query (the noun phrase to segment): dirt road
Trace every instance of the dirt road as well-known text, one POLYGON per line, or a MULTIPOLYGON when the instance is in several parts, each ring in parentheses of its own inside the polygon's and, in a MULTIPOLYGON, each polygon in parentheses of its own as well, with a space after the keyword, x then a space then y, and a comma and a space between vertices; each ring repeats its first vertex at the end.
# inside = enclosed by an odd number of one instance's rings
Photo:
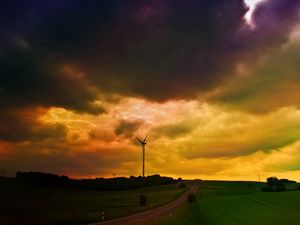
POLYGON ((197 186, 193 186, 181 196, 177 199, 167 204, 150 210, 133 215, 121 218, 111 220, 97 223, 89 224, 92 225, 136 225, 144 223, 155 218, 157 218, 170 214, 186 202, 187 202, 187 196, 188 194, 197 192, 198 188, 197 186))

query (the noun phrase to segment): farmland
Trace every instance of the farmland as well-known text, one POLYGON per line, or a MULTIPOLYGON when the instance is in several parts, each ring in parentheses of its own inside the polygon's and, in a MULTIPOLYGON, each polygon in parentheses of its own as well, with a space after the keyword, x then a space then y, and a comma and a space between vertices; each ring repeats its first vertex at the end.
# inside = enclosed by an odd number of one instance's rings
POLYGON ((300 220, 300 191, 289 191, 273 193, 265 192, 260 192, 260 183, 250 182, 227 182, 205 181, 200 183, 200 190, 197 195, 197 202, 187 205, 175 214, 157 222, 151 223, 153 225, 194 225, 198 224, 205 225, 282 225, 298 225, 300 220))
POLYGON ((172 200, 179 196, 185 189, 179 189, 177 184, 154 186, 143 189, 139 189, 124 191, 90 191, 73 188, 42 188, 27 184, 21 183, 12 178, 0 178, 0 191, 1 195, 0 204, 0 224, 12 225, 19 224, 85 224, 99 221, 103 211, 105 214, 105 220, 115 218, 139 212, 162 204, 172 200), (144 207, 140 206, 138 201, 140 193, 145 193, 149 203, 144 207))
MULTIPOLYGON (((0 223, 9 225, 22 224, 85 224, 95 222, 100 220, 101 213, 105 211, 105 220, 124 216, 152 208, 172 200, 179 196, 185 189, 179 189, 177 184, 148 187, 145 190, 139 189, 124 191, 90 191, 71 188, 42 188, 18 182, 17 180, 10 178, 0 178, 0 190, 2 194, 0 202, 0 223), (138 204, 138 198, 140 194, 145 192, 148 200, 148 205, 144 208, 138 204)), ((298 225, 300 220, 300 191, 289 191, 272 193, 270 192, 262 192, 259 187, 263 184, 256 182, 197 181, 195 184, 200 186, 197 196, 197 201, 193 203, 187 203, 182 208, 167 216, 162 218, 157 218, 145 225, 264 225, 298 225)), ((296 184, 291 184, 286 189, 293 189, 296 184)))

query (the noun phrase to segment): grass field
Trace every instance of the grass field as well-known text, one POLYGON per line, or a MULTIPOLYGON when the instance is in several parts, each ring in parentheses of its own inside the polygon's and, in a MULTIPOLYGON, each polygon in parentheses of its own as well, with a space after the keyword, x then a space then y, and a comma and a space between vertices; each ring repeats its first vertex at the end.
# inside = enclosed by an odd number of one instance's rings
POLYGON ((140 189, 126 191, 110 192, 90 191, 68 188, 41 188, 21 183, 11 178, 0 178, 0 191, 1 195, 0 202, 0 224, 10 225, 21 224, 27 224, 34 225, 41 224, 45 225, 50 224, 83 224, 99 221, 101 213, 105 211, 105 219, 109 219, 124 216, 150 208, 167 202, 179 196, 185 189, 179 189, 177 185, 164 185, 145 188, 145 193, 147 197, 148 203, 147 207, 141 207, 138 202, 139 196, 144 191, 140 189))
POLYGON ((290 191, 273 193, 260 191, 260 184, 251 182, 222 182, 204 181, 200 183, 201 188, 197 195, 197 201, 194 203, 189 203, 182 209, 173 215, 151 224, 152 225, 300 225, 300 191, 290 191))

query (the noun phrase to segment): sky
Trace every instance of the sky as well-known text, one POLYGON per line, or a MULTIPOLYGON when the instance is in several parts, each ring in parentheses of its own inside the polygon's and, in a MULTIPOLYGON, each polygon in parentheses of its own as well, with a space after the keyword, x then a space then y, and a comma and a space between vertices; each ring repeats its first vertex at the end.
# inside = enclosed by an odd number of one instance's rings
POLYGON ((0 169, 12 177, 16 171, 39 171, 66 175, 77 178, 112 177, 113 172, 120 176, 139 176, 142 172, 142 150, 135 137, 143 138, 148 134, 148 142, 146 146, 146 175, 154 174, 191 179, 256 180, 274 176, 300 181, 300 66, 300 1, 290 0, 185 0, 125 0, 82 1, 78 0, 13 1, 3 0, 0 5, 0 169))

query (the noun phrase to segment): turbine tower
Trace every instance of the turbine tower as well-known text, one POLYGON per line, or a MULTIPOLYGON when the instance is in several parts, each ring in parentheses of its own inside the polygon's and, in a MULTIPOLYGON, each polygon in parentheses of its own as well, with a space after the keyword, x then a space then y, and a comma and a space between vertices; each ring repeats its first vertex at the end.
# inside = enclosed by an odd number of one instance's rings
POLYGON ((147 136, 146 134, 146 136, 142 142, 138 137, 136 137, 138 141, 139 141, 142 146, 143 156, 143 164, 142 171, 142 175, 144 178, 145 164, 145 146, 147 142, 146 143, 147 136))

